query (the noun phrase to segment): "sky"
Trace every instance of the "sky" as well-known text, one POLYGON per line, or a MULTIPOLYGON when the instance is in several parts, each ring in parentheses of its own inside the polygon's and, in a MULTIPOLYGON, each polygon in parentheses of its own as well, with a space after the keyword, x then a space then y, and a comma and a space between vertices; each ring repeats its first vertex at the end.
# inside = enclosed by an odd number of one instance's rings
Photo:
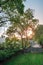
POLYGON ((34 17, 38 19, 39 19, 39 24, 43 24, 43 0, 26 0, 24 4, 25 6, 25 10, 29 8, 33 9, 34 11, 34 17))

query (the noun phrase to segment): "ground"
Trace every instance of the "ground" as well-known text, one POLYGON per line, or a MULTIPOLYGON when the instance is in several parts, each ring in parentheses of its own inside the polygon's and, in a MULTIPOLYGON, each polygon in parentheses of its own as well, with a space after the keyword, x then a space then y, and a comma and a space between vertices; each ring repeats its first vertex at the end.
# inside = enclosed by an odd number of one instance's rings
POLYGON ((4 63, 4 65, 43 65, 43 53, 36 53, 38 54, 32 53, 27 53, 23 54, 20 54, 16 56, 11 58, 9 61, 4 63))

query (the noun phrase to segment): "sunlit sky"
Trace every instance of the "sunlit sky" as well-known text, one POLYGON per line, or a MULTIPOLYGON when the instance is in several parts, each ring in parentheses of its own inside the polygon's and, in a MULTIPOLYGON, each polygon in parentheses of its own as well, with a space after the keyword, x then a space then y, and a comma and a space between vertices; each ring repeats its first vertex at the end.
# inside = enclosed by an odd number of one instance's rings
POLYGON ((42 24, 43 24, 43 0, 26 0, 25 4, 24 2, 25 6, 25 10, 29 8, 34 9, 35 10, 34 14, 35 18, 39 19, 39 23, 42 24))

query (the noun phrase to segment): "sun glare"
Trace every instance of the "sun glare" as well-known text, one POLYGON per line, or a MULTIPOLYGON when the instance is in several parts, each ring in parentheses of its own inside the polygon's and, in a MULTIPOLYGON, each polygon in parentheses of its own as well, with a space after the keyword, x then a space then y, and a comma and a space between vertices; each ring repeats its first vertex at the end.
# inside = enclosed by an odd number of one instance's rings
POLYGON ((19 39, 21 39, 21 37, 17 32, 14 34, 15 36, 16 37, 19 39))
MULTIPOLYGON (((28 28, 27 31, 24 31, 23 30, 24 34, 23 33, 22 38, 26 38, 26 32, 27 32, 27 37, 30 39, 33 37, 34 33, 32 29, 33 28, 28 28)), ((15 36, 15 37, 19 39, 20 41, 21 39, 21 35, 19 35, 16 31, 15 36)))
POLYGON ((30 27, 27 31, 27 36, 30 36, 33 32, 31 28, 30 27))

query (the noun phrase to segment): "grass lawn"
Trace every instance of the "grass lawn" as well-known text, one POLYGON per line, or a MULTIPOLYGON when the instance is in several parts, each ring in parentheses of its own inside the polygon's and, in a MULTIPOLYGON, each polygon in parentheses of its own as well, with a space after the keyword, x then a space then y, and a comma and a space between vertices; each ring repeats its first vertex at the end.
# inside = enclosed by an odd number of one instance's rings
POLYGON ((16 57, 11 58, 9 61, 4 63, 4 65, 43 65, 43 53, 36 53, 38 54, 32 53, 24 53, 26 54, 21 54, 16 56, 16 57))

